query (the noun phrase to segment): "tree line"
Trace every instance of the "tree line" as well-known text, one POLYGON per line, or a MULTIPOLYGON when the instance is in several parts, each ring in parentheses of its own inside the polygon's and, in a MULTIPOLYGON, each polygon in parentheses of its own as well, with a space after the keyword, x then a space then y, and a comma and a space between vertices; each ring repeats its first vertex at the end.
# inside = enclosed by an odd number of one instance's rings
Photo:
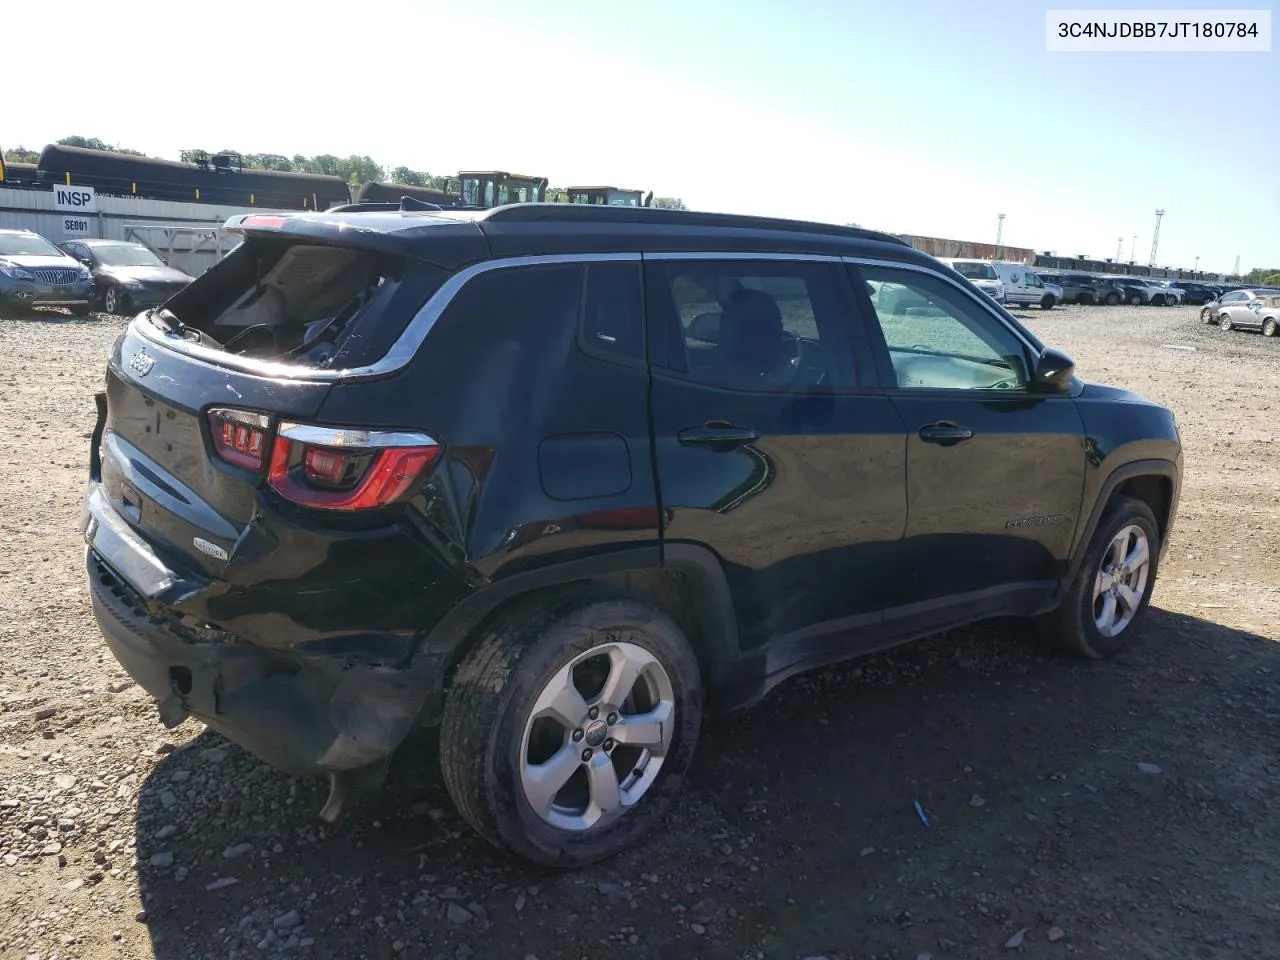
MULTIPOLYGON (((328 154, 311 156, 245 152, 229 149, 213 151, 190 149, 181 152, 183 162, 189 162, 197 155, 233 154, 241 158, 244 168, 335 176, 354 186, 370 181, 389 181, 406 185, 447 191, 451 180, 456 183, 456 177, 435 175, 401 165, 389 169, 366 155, 351 155, 344 157, 328 154)), ((147 156, 139 151, 107 143, 97 138, 78 136, 63 137, 56 144, 140 156, 147 156)), ((5 150, 4 156, 9 162, 36 163, 40 152, 19 147, 5 150)), ((679 197, 654 197, 653 206, 684 210, 688 208, 679 197)), ((568 195, 563 187, 548 187, 547 200, 566 201, 568 195)))

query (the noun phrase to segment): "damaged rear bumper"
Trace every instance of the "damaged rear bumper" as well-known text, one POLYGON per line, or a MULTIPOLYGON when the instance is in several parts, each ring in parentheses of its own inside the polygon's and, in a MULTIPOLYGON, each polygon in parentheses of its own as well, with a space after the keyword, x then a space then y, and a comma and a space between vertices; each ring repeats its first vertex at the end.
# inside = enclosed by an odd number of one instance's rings
POLYGON ((191 714, 271 765, 292 774, 337 773, 370 769, 384 763, 411 729, 421 711, 429 685, 414 664, 403 668, 354 662, 348 657, 269 649, 234 641, 199 642, 172 625, 165 600, 200 588, 201 584, 171 570, 102 499, 90 496, 86 509, 86 562, 93 610, 108 647, 133 679, 158 700, 162 720, 171 727, 191 714))

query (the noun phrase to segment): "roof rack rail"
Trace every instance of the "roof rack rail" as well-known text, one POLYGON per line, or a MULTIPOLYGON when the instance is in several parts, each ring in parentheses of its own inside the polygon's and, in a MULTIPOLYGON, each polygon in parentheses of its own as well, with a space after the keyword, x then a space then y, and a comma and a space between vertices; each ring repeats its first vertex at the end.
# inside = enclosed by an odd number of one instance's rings
POLYGON ((492 222, 528 222, 539 221, 562 222, 589 221, 612 223, 635 223, 772 230, 874 240, 908 246, 909 242, 897 236, 872 230, 826 223, 747 215, 674 210, 650 207, 637 208, 601 205, 550 203, 521 203, 494 208, 486 213, 482 219, 492 222))

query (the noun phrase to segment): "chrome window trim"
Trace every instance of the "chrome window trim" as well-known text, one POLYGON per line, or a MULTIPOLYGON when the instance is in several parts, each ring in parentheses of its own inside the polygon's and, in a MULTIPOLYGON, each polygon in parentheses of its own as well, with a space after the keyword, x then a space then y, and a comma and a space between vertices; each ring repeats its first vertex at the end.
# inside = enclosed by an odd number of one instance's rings
POLYGON ((437 446, 437 441, 426 433, 334 428, 289 422, 280 422, 276 435, 300 443, 339 448, 374 449, 437 446))
POLYGON ((1035 358, 1039 350, 994 309, 987 294, 966 288, 945 275, 926 266, 900 260, 780 251, 706 251, 678 251, 547 254, 501 258, 476 262, 451 274, 413 317, 385 355, 368 365, 337 370, 316 370, 298 366, 237 356, 189 342, 177 335, 165 333, 140 315, 131 322, 131 329, 153 343, 221 367, 235 369, 248 374, 300 382, 347 382, 391 375, 408 366, 434 326, 462 289, 474 278, 493 271, 533 266, 599 262, 688 261, 765 261, 865 265, 913 271, 939 279, 957 289, 1018 338, 1035 358))
POLYGON ((968 289, 951 278, 927 266, 902 261, 884 260, 873 258, 843 257, 841 261, 852 266, 864 265, 894 269, 908 270, 924 274, 946 283, 962 293, 1011 333, 1029 350, 1029 362, 1034 362, 1041 352, 1017 327, 1012 325, 996 310, 990 296, 975 289, 968 289))
POLYGON ((686 261, 707 260, 730 261, 790 261, 832 263, 839 263, 846 258, 836 255, 830 255, 783 252, 752 252, 746 251, 724 252, 707 252, 691 251, 681 252, 661 251, 650 253, 646 252, 643 256, 644 260, 667 261, 686 261))

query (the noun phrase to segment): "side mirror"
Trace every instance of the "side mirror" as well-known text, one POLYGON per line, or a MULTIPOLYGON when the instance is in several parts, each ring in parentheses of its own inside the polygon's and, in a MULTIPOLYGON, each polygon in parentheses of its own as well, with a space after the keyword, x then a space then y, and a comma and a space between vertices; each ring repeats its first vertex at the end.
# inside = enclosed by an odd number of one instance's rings
POLYGON ((1032 388, 1038 392, 1049 393, 1064 393, 1069 389, 1075 373, 1074 361, 1067 354, 1052 348, 1046 348, 1036 360, 1032 376, 1032 388))

